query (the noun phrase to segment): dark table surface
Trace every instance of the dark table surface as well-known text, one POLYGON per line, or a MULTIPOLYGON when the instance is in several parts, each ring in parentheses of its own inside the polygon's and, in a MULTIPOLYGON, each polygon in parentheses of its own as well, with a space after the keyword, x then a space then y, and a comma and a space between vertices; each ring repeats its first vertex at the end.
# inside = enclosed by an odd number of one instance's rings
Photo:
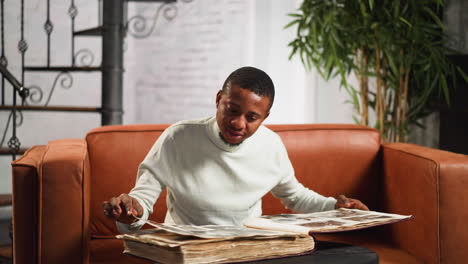
POLYGON ((378 255, 374 252, 366 248, 347 244, 321 241, 316 241, 317 245, 316 251, 304 255, 273 259, 250 262, 241 262, 245 264, 249 263, 256 264, 326 264, 378 264, 379 260, 378 255))

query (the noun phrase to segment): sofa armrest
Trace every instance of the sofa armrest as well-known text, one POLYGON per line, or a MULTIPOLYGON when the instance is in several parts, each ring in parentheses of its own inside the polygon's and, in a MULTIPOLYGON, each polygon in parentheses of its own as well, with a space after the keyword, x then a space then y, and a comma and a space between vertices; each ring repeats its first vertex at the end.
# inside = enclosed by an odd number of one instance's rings
POLYGON ((88 248, 89 198, 89 163, 86 144, 85 140, 75 139, 67 139, 48 142, 48 146, 36 146, 30 149, 22 156, 12 163, 13 175, 13 206, 14 258, 16 264, 37 263, 88 263, 88 248))
POLYGON ((468 198, 468 156, 424 147, 412 144, 398 143, 383 144, 383 210, 403 214, 411 214, 415 217, 408 221, 389 226, 391 241, 422 259, 427 263, 455 263, 463 259, 468 259, 468 251, 464 248, 468 241, 468 230, 465 225, 468 218, 468 210, 464 205, 468 198))

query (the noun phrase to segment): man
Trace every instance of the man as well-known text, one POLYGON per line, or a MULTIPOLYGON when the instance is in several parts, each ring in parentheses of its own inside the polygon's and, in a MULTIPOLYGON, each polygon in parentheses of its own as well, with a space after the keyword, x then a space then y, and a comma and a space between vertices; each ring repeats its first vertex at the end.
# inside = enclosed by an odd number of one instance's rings
POLYGON ((261 198, 270 191, 288 207, 297 212, 308 212, 329 210, 342 207, 369 210, 366 206, 358 200, 347 198, 342 195, 337 198, 324 197, 306 188, 296 180, 293 169, 282 141, 276 133, 261 125, 268 116, 274 100, 274 85, 267 73, 252 67, 243 67, 230 74, 216 97, 216 117, 175 123, 163 132, 139 167, 137 183, 129 194, 122 194, 103 203, 104 213, 109 217, 116 220, 119 231, 124 232, 139 229, 144 223, 133 216, 147 220, 156 200, 164 188, 168 188, 167 200, 168 208, 165 221, 170 223, 199 225, 210 224, 239 225, 247 218, 261 215, 261 198))

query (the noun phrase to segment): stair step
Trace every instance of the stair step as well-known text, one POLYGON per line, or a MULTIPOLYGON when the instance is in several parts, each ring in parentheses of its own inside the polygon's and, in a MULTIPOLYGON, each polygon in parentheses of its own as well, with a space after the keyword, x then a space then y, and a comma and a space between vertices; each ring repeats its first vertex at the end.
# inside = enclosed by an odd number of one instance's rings
MULTIPOLYGON (((101 108, 97 107, 80 107, 58 106, 16 106, 17 111, 18 110, 27 111, 51 111, 72 112, 101 112, 101 108)), ((0 110, 12 110, 14 106, 10 105, 2 105, 1 107, 0 105, 0 110)))
POLYGON ((23 68, 28 71, 40 71, 67 72, 78 72, 76 71, 86 72, 101 71, 101 67, 88 67, 90 66, 83 67, 63 66, 39 67, 41 66, 27 66, 23 68))
POLYGON ((12 205, 12 195, 10 194, 0 194, 0 206, 3 206, 12 205))
POLYGON ((77 31, 74 32, 73 35, 78 36, 101 36, 103 32, 103 27, 101 26, 93 28, 77 31))
MULTIPOLYGON (((1 148, 0 149, 0 156, 8 155, 12 155, 11 150, 7 147, 3 147, 1 148)), ((21 155, 25 153, 28 148, 20 148, 17 154, 21 155)))

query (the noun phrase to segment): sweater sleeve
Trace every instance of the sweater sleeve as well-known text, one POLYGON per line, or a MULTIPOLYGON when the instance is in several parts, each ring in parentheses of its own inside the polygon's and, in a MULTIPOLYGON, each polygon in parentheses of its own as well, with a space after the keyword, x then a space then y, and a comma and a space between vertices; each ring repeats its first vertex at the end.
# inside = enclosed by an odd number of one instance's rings
POLYGON ((279 164, 282 177, 278 184, 272 189, 272 193, 275 197, 279 198, 286 207, 299 213, 308 213, 320 211, 333 210, 337 202, 335 198, 331 197, 325 197, 307 188, 300 183, 295 176, 294 169, 289 159, 286 149, 282 143, 279 153, 279 164))
MULTIPOLYGON (((141 219, 146 220, 153 211, 153 207, 155 203, 162 191, 166 186, 166 180, 171 172, 170 164, 172 164, 171 159, 175 158, 175 151, 173 148, 172 137, 167 134, 166 130, 158 139, 140 165, 139 165, 136 184, 129 194, 139 202, 143 209, 143 214, 141 219)), ((144 221, 141 220, 129 225, 124 223, 116 222, 118 230, 122 233, 126 233, 138 230, 144 225, 144 221)))

